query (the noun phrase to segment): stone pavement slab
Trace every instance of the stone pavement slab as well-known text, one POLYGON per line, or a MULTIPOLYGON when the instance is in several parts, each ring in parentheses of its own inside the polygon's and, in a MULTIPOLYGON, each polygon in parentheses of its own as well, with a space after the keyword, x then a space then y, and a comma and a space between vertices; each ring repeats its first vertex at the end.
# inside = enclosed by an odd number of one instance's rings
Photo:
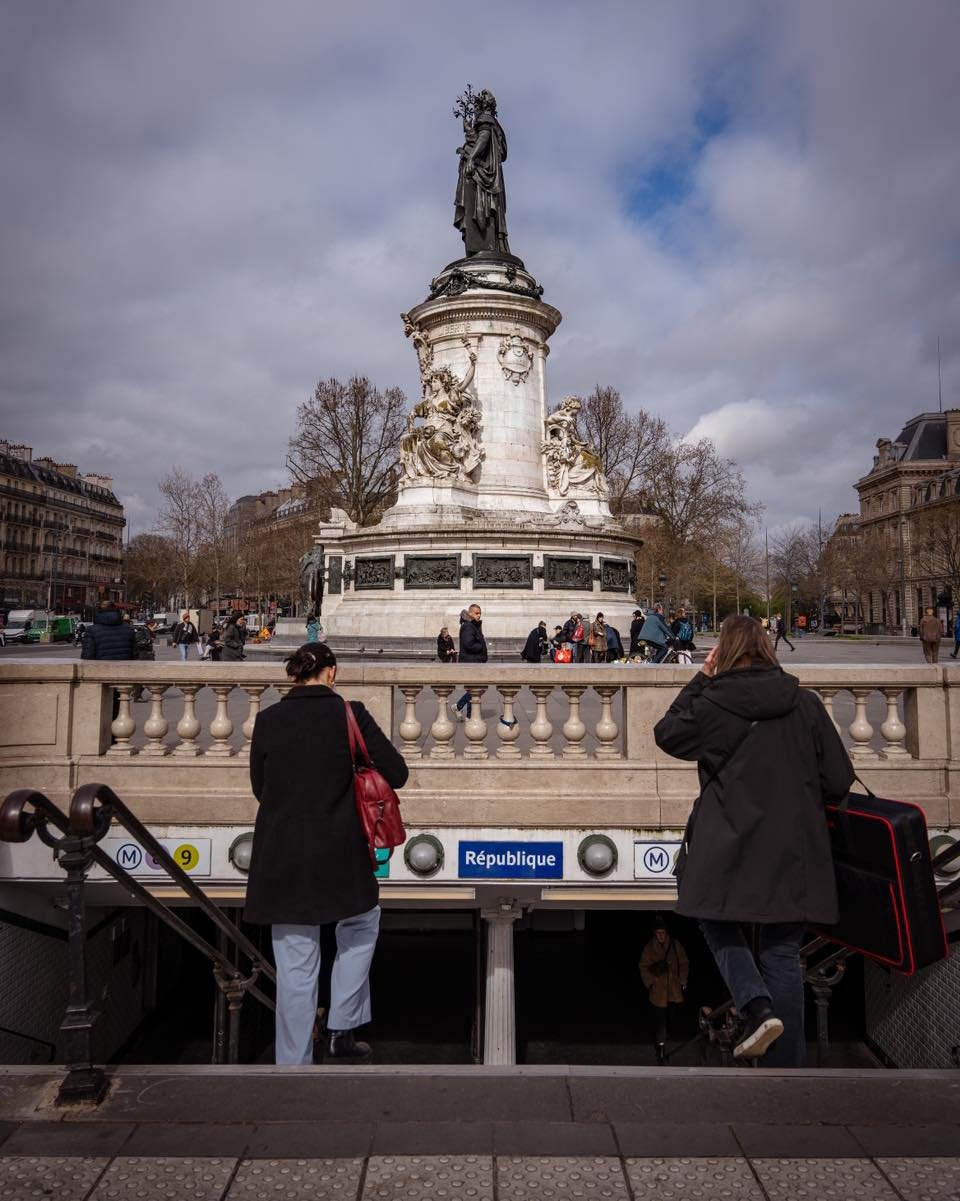
POLYGON ((832 1201, 899 1201, 895 1191, 880 1170, 867 1159, 785 1159, 756 1159, 751 1162, 769 1201, 823 1201, 828 1198, 832 1201))
POLYGON ((351 1201, 359 1196, 359 1188, 364 1166, 362 1159, 257 1159, 240 1162, 227 1195, 230 1201, 307 1201, 351 1201))
POLYGON ((734 1123, 733 1133, 745 1156, 750 1159, 762 1157, 783 1159, 811 1157, 824 1158, 860 1158, 864 1155, 861 1146, 843 1126, 805 1125, 781 1125, 734 1123))
POLYGON ((135 1071, 116 1074, 110 1092, 98 1110, 97 1119, 173 1122, 185 1114, 216 1114, 219 1120, 227 1123, 300 1121, 308 1114, 313 1121, 404 1121, 414 1112, 422 1122, 443 1122, 455 1115, 471 1121, 522 1120, 533 1115, 545 1120, 569 1121, 571 1114, 564 1075, 492 1075, 481 1072, 403 1072, 365 1073, 343 1068, 311 1069, 242 1073, 243 1085, 238 1085, 237 1075, 208 1072, 138 1075, 135 1071))
POLYGON ((133 1123, 84 1123, 48 1121, 35 1121, 22 1123, 17 1130, 8 1137, 2 1146, 3 1156, 40 1156, 51 1154, 66 1156, 110 1157, 117 1154, 135 1130, 133 1123))
POLYGON ((699 1123, 681 1124, 616 1122, 613 1127, 620 1154, 625 1157, 674 1159, 740 1157, 742 1152, 729 1126, 719 1123, 699 1123))
POLYGON ((235 1169, 236 1161, 232 1159, 204 1158, 160 1158, 121 1157, 113 1160, 91 1194, 88 1201, 166 1201, 170 1198, 187 1198, 191 1201, 221 1201, 235 1169))
POLYGON ((876 1163, 892 1183, 904 1201, 956 1201, 960 1196, 960 1158, 949 1158, 934 1157, 921 1159, 911 1158, 878 1158, 876 1163))
POLYGON ((496 1166, 499 1201, 581 1201, 585 1198, 612 1199, 616 1201, 631 1201, 621 1162, 615 1158, 571 1158, 502 1158, 497 1160, 496 1166))
POLYGON ((514 1123, 497 1123, 494 1128, 494 1149, 498 1156, 616 1157, 619 1153, 612 1128, 606 1124, 589 1124, 537 1122, 518 1122, 514 1123))
POLYGON ((892 1157, 919 1157, 960 1156, 960 1125, 935 1124, 931 1125, 903 1126, 882 1125, 874 1126, 850 1126, 850 1133, 860 1145, 864 1153, 871 1157, 885 1156, 892 1157))
POLYGON ((258 1125, 247 1143, 245 1158, 293 1159, 366 1158, 371 1152, 375 1127, 373 1123, 351 1122, 324 1122, 301 1121, 281 1123, 267 1123, 258 1125))
POLYGON ((453 1201, 494 1201, 493 1166, 490 1156, 390 1156, 374 1157, 368 1162, 362 1196, 365 1201, 430 1201, 436 1198, 449 1198, 453 1201))
POLYGON ((250 1124, 233 1124, 201 1123, 188 1121, 174 1124, 146 1123, 138 1125, 122 1147, 123 1156, 241 1158, 257 1128, 250 1124))
POLYGON ((766 1201, 747 1162, 740 1158, 659 1158, 627 1159, 626 1170, 636 1201, 661 1201, 665 1198, 678 1199, 690 1198, 699 1201, 712 1201, 716 1198, 736 1197, 740 1201, 766 1201))
POLYGON ((372 1156, 425 1155, 492 1155, 494 1150, 494 1126, 492 1122, 474 1122, 452 1121, 428 1123, 412 1122, 379 1122, 374 1129, 372 1156))
POLYGON ((83 1201, 109 1164, 109 1158, 45 1157, 4 1157, 0 1158, 0 1197, 5 1201, 30 1201, 34 1199, 51 1198, 57 1201, 83 1201))

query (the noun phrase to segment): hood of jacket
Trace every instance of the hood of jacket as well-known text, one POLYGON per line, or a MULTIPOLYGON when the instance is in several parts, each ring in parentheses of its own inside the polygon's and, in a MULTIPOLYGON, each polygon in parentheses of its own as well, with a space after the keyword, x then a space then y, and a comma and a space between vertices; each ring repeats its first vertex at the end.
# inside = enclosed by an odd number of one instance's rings
POLYGON ((122 615, 120 610, 99 610, 94 613, 94 624, 106 626, 119 626, 122 622, 122 615))
POLYGON ((461 625, 471 620, 471 618, 468 609, 461 609, 460 616, 459 620, 461 625))
POLYGON ((799 680, 780 668, 763 665, 726 672, 716 676, 706 686, 702 694, 707 700, 725 710, 748 720, 760 720, 784 716, 795 707, 799 694, 799 680))

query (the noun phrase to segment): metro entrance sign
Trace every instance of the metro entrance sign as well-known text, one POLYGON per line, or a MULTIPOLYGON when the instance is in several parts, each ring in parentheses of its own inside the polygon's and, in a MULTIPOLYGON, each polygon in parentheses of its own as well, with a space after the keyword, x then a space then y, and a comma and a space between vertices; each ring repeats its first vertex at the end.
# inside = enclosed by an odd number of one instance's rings
POLYGON ((458 859, 460 878, 517 879, 563 879, 563 844, 559 842, 481 841, 460 841, 458 859))
POLYGON ((666 878, 673 879, 672 873, 677 854, 682 844, 678 841, 663 842, 643 841, 634 841, 634 879, 659 879, 666 878))
MULTIPOLYGON (((158 840, 183 870, 194 876, 211 876, 211 838, 186 836, 182 838, 162 838, 158 840)), ((119 865, 135 876, 165 874, 164 868, 138 843, 128 837, 108 837, 102 842, 103 849, 119 865)))

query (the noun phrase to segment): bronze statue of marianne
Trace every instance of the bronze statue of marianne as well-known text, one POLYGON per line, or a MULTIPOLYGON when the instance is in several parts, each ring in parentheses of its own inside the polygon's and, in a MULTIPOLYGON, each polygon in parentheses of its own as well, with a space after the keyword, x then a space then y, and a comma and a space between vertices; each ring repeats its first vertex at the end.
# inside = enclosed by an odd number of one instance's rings
POLYGON ((485 89, 475 95, 469 86, 455 106, 454 115, 462 117, 465 143, 457 150, 460 162, 455 202, 454 226, 462 233, 467 258, 482 252, 510 255, 507 237, 506 212, 506 197, 502 164, 507 159, 507 145, 505 133, 498 120, 495 96, 485 89))

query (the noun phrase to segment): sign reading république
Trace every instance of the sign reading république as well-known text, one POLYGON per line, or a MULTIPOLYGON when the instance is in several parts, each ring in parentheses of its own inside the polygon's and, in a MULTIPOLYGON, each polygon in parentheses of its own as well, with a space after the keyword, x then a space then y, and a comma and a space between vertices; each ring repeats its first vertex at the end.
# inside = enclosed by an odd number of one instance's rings
POLYGON ((558 842, 479 841, 459 841, 459 878, 517 879, 561 879, 563 875, 563 844, 558 842))

